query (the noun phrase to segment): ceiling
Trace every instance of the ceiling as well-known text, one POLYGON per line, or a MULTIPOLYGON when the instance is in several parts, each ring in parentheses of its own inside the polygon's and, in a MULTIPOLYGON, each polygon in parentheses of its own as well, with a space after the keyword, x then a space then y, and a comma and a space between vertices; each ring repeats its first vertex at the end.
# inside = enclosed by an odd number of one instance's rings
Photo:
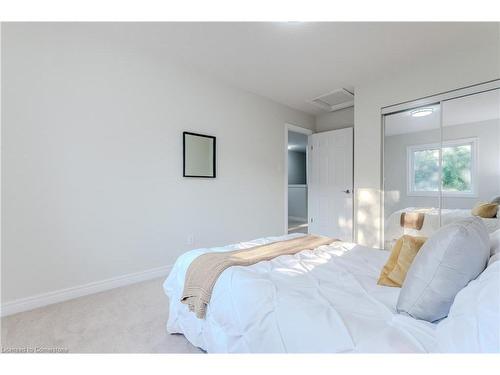
POLYGON ((177 22, 159 22, 155 23, 54 23, 36 24, 37 29, 57 32, 57 38, 73 38, 78 35, 95 36, 100 40, 121 43, 153 52, 162 58, 166 58, 216 77, 232 85, 268 98, 291 107, 313 114, 321 113, 322 109, 310 103, 311 99, 339 88, 344 88, 355 92, 355 87, 366 81, 397 72, 440 55, 457 53, 480 48, 498 48, 499 23, 405 23, 387 22, 383 23, 329 22, 325 23, 303 22, 254 22, 250 23, 214 22, 185 23, 177 22))
MULTIPOLYGON (((500 89, 490 91, 445 101, 442 108, 443 114, 443 127, 500 119, 500 89)), ((440 108, 439 105, 423 106, 422 108, 433 108, 432 114, 424 117, 411 117, 411 110, 389 115, 385 117, 385 135, 388 136, 419 132, 434 129, 439 129, 441 120, 440 108)))

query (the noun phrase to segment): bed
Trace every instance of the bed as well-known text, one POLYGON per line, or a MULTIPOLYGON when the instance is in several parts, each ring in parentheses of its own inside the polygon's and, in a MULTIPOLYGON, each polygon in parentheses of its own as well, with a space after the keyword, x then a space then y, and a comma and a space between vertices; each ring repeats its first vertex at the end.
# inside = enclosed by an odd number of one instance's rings
POLYGON ((187 269, 192 261, 198 256, 205 253, 242 249, 301 236, 303 234, 294 234, 285 236, 264 238, 223 247, 189 251, 178 258, 164 285, 165 292, 169 298, 170 310, 167 326, 168 333, 181 333, 194 345, 210 353, 291 353, 388 352, 432 352, 435 345, 435 324, 397 314, 395 308, 400 289, 381 286, 376 284, 381 268, 389 256, 388 252, 349 243, 339 242, 291 255, 286 255, 245 267, 231 267, 223 272, 215 285, 205 319, 199 319, 180 301, 187 269))
MULTIPOLYGON (((421 236, 428 237, 440 227, 439 218, 439 208, 409 207, 393 212, 387 219, 385 223, 384 244, 384 248, 390 250, 398 238, 405 234, 415 236, 421 236), (402 228, 400 224, 400 217, 403 212, 421 212, 425 214, 425 217, 422 228, 419 230, 407 228, 402 228)), ((441 209, 441 227, 452 222, 472 216, 470 209, 441 209)), ((500 218, 482 218, 489 232, 491 233, 500 228, 500 218)))

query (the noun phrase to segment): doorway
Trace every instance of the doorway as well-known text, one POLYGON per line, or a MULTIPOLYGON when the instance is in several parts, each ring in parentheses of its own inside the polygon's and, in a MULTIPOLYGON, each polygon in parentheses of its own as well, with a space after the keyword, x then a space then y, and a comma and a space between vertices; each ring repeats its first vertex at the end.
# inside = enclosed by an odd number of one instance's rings
POLYGON ((285 165, 286 182, 285 219, 285 233, 308 233, 308 187, 307 183, 308 175, 308 136, 312 134, 311 130, 288 124, 286 124, 285 129, 286 150, 285 165))
POLYGON ((351 242, 353 237, 353 128, 348 128, 312 134, 313 131, 285 123, 285 177, 285 200, 284 233, 307 233, 332 237, 351 242))

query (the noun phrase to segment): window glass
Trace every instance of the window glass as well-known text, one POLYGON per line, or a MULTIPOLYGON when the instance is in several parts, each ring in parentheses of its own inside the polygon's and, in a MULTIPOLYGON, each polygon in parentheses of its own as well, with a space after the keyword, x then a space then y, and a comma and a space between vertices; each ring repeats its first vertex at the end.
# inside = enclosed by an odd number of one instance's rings
MULTIPOLYGON (((475 167, 473 155, 475 151, 476 143, 474 139, 470 140, 461 140, 449 142, 443 142, 442 153, 442 166, 441 183, 443 194, 463 194, 461 195, 473 194, 474 190, 473 172, 475 167)), ((412 194, 420 194, 437 193, 439 190, 439 144, 431 144, 429 145, 415 145, 409 146, 409 151, 408 168, 410 175, 408 181, 408 192, 412 194)))
POLYGON ((451 147, 443 147, 442 178, 442 187, 444 191, 457 192, 472 192, 472 144, 465 144, 451 147))
POLYGON ((427 149, 425 150, 414 151, 413 160, 413 172, 414 174, 413 179, 414 185, 412 191, 438 191, 439 171, 439 149, 427 149))

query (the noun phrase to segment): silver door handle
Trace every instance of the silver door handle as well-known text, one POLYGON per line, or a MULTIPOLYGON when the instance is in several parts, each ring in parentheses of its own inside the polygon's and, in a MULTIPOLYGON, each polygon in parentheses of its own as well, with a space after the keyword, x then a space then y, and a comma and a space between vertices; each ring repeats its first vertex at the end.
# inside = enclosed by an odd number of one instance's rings
POLYGON ((351 191, 348 189, 347 190, 343 190, 344 193, 349 194, 350 194, 351 191))

